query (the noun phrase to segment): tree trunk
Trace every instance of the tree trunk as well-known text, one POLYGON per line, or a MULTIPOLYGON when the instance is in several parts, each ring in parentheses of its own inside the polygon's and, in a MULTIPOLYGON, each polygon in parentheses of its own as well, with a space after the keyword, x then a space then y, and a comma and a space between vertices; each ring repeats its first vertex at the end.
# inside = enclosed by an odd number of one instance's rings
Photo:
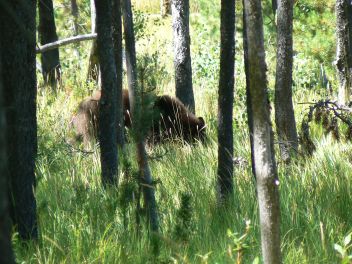
MULTIPOLYGON (((130 105, 132 116, 132 122, 135 129, 139 127, 137 116, 142 116, 136 111, 142 111, 139 102, 141 102, 141 92, 137 84, 136 52, 135 49, 135 38, 133 28, 133 17, 130 0, 123 0, 122 4, 123 22, 125 38, 126 60, 128 83, 130 105)), ((154 190, 152 177, 147 158, 145 147, 145 140, 143 135, 141 135, 136 137, 137 153, 137 159, 141 178, 144 197, 146 204, 147 211, 150 228, 154 232, 158 232, 159 227, 159 223, 156 200, 155 199, 155 190, 154 190)))
POLYGON ((335 64, 338 72, 339 80, 339 85, 338 100, 339 104, 344 105, 348 105, 350 100, 352 84, 352 23, 352 14, 351 5, 350 1, 344 0, 336 0, 336 16, 337 48, 337 52, 335 64))
POLYGON ((278 2, 277 1, 279 0, 272 0, 272 8, 274 16, 276 15, 277 10, 278 6, 278 2))
POLYGON ((192 83, 192 69, 191 64, 190 45, 189 22, 189 0, 172 0, 172 12, 174 43, 174 48, 175 56, 174 60, 175 74, 175 83, 176 97, 189 108, 192 113, 195 113, 195 104, 192 83))
MULTIPOLYGON (((97 42, 93 41, 89 58, 87 79, 89 79, 94 80, 98 82, 98 86, 101 87, 100 80, 100 70, 98 56, 97 46, 97 42)), ((94 0, 90 0, 91 14, 91 33, 96 33, 96 10, 94 2, 94 0)))
POLYGON ((263 31, 262 9, 260 0, 245 0, 244 5, 246 24, 246 34, 248 47, 248 58, 249 88, 251 99, 251 107, 253 122, 253 140, 255 167, 255 173, 257 181, 257 191, 258 195, 262 251, 264 263, 269 264, 281 263, 280 240, 280 214, 278 184, 276 165, 273 148, 273 137, 270 116, 270 111, 268 102, 265 57, 263 31))
POLYGON ((2 73, 2 68, 1 53, 0 55, 0 132, 1 130, 0 137, 0 247, 1 251, 0 258, 0 263, 6 264, 15 263, 14 258, 11 241, 11 225, 9 213, 8 196, 8 171, 9 169, 7 165, 6 138, 6 131, 5 110, 3 104, 3 96, 2 73))
POLYGON ((244 1, 246 0, 242 0, 243 11, 242 15, 244 16, 242 17, 243 23, 243 42, 244 58, 244 62, 246 81, 246 97, 247 117, 249 130, 249 134, 251 153, 251 167, 254 178, 255 179, 256 178, 255 171, 254 149, 253 136, 253 116, 251 104, 251 96, 249 88, 250 88, 249 72, 248 57, 248 45, 246 29, 247 27, 246 23, 244 5, 245 7, 244 1))
POLYGON ((221 38, 220 71, 218 107, 218 184, 220 201, 228 197, 233 193, 233 126, 232 121, 233 117, 234 85, 234 75, 235 25, 235 1, 231 0, 221 0, 221 38))
POLYGON ((278 0, 277 21, 277 60, 276 73, 275 96, 275 118, 281 155, 281 157, 285 162, 289 162, 292 156, 296 155, 298 148, 298 140, 293 106, 292 97, 292 67, 293 61, 292 30, 293 8, 293 0, 278 0))
MULTIPOLYGON (((39 20, 39 36, 41 45, 57 41, 58 37, 56 31, 55 21, 54 17, 53 0, 38 0, 39 20)), ((59 57, 59 49, 54 49, 47 52, 41 54, 41 60, 43 73, 43 77, 45 84, 50 84, 54 91, 56 90, 57 83, 61 78, 61 69, 59 57)))
POLYGON ((123 110, 122 87, 122 78, 123 78, 122 74, 123 70, 122 49, 122 32, 121 9, 121 0, 113 0, 113 18, 112 16, 113 24, 113 32, 114 54, 116 67, 117 79, 117 86, 116 90, 117 94, 117 136, 117 143, 122 150, 124 147, 124 129, 123 110))
POLYGON ((73 32, 74 36, 80 35, 79 34, 79 26, 78 21, 79 11, 78 7, 77 2, 76 0, 71 0, 71 11, 73 18, 73 32))
POLYGON ((27 1, 0 1, 0 16, 3 20, 0 24, 0 31, 2 35, 0 39, 1 53, 3 68, 4 103, 7 110, 6 114, 7 126, 7 134, 6 139, 7 143, 9 176, 10 177, 11 215, 13 222, 17 227, 21 239, 37 238, 36 200, 34 195, 35 183, 35 160, 37 152, 36 96, 36 34, 36 0, 29 0, 27 1), (16 13, 16 18, 11 15, 16 13))
POLYGON ((159 228, 159 220, 156 201, 155 196, 155 191, 152 176, 148 162, 147 153, 146 153, 144 140, 139 141, 141 142, 137 142, 137 159, 141 176, 144 199, 146 203, 148 218, 150 227, 153 232, 157 233, 159 228))
MULTIPOLYGON (((78 24, 79 11, 78 7, 77 2, 76 0, 71 0, 71 13, 73 17, 73 34, 74 36, 78 36, 79 34, 79 22, 78 24)), ((79 43, 76 43, 74 46, 74 51, 75 57, 79 60, 80 58, 79 43)), ((80 66, 78 63, 78 67, 80 70, 80 66)))
POLYGON ((99 105, 99 139, 101 154, 102 182, 104 186, 112 184, 118 185, 118 177, 117 173, 118 169, 117 156, 117 130, 116 118, 117 102, 116 89, 117 85, 116 66, 114 56, 114 51, 112 37, 112 6, 110 0, 95 0, 96 10, 96 14, 97 44, 97 48, 101 71, 102 90, 99 105))
POLYGON ((160 0, 161 14, 162 17, 164 17, 168 15, 171 15, 171 1, 173 0, 160 0))
POLYGON ((135 95, 137 88, 137 69, 136 58, 135 43, 135 39, 133 25, 133 21, 131 4, 130 0, 122 0, 121 2, 122 6, 123 24, 125 44, 126 61, 127 75, 129 95, 130 106, 132 115, 134 114, 132 110, 135 110, 134 101, 136 97, 135 95))

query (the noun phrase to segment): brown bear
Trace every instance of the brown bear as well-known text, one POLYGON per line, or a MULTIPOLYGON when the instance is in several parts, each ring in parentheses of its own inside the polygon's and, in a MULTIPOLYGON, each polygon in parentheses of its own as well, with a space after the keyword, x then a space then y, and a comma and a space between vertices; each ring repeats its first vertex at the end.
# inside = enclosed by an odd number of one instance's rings
POLYGON ((75 141, 82 141, 86 147, 93 138, 97 138, 97 133, 99 105, 100 95, 94 93, 91 97, 85 98, 79 105, 77 110, 77 114, 72 117, 70 124, 73 128, 75 133, 75 141))
MULTIPOLYGON (((92 96, 85 98, 79 105, 77 110, 77 114, 73 116, 70 123, 74 130, 75 136, 75 141, 82 141, 86 147, 93 138, 97 139, 99 110, 99 103, 101 96, 101 90, 97 90, 93 92, 92 96)), ((123 97, 124 119, 124 125, 131 128, 131 120, 129 112, 129 105, 128 90, 123 90, 123 97)))
MULTIPOLYGON (((193 142, 196 140, 204 141, 205 137, 205 123, 202 117, 198 118, 187 109, 177 98, 173 98, 167 95, 157 97, 154 103, 154 110, 157 114, 152 123, 149 135, 150 140, 154 143, 162 142, 167 139, 172 139, 179 138, 189 142, 193 142)), ((99 102, 101 95, 101 91, 95 91, 92 95, 81 102, 78 107, 77 113, 72 119, 71 124, 75 131, 76 140, 81 140, 86 146, 93 138, 97 138, 99 111, 99 102)), ((132 124, 130 114, 130 107, 128 90, 123 89, 123 100, 124 124, 126 128, 131 128, 132 124)))
POLYGON ((152 137, 153 142, 163 141, 166 139, 176 139, 180 138, 190 143, 196 140, 204 141, 206 136, 205 123, 204 119, 201 117, 197 118, 193 113, 191 113, 179 99, 171 97, 167 95, 158 96, 154 104, 155 111, 156 111, 160 114, 153 123, 152 130, 152 137))

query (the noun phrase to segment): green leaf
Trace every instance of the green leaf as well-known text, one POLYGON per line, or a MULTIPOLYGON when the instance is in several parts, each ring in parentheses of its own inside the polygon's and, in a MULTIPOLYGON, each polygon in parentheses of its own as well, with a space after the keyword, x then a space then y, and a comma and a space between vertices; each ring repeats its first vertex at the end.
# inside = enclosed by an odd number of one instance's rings
POLYGON ((352 233, 351 233, 345 237, 344 240, 344 244, 345 246, 349 245, 351 241, 351 237, 352 233))
POLYGON ((257 257, 253 260, 252 264, 259 264, 259 257, 257 257))
POLYGON ((345 254, 345 250, 342 248, 343 247, 337 244, 334 244, 334 248, 339 254, 340 252, 340 255, 344 256, 345 254))

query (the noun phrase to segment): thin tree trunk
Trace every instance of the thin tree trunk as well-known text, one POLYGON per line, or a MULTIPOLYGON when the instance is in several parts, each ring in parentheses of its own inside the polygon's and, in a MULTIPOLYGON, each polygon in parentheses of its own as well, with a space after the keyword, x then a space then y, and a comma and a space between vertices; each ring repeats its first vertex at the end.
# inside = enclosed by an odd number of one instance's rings
MULTIPOLYGON (((5 109, 3 103, 3 96, 2 73, 2 68, 1 53, 0 56, 0 132, 1 130, 0 137, 0 247, 1 251, 0 258, 0 263, 6 264, 15 263, 14 258, 11 241, 11 225, 9 213, 8 194, 8 169, 7 162, 6 139, 6 132, 5 109)), ((0 48, 1 51, 1 45, 0 48)))
MULTIPOLYGON (((79 11, 78 7, 77 2, 76 0, 71 0, 71 12, 73 19, 73 34, 74 36, 78 36, 79 34, 79 25, 78 21, 79 15, 79 11)), ((76 43, 74 46, 74 54, 79 61, 80 55, 79 47, 80 47, 79 43, 76 43)), ((80 64, 78 64, 79 69, 80 68, 80 64)))
MULTIPOLYGON (((349 36, 348 34, 349 40, 349 55, 351 55, 350 59, 351 61, 352 53, 352 31, 351 27, 352 23, 352 3, 351 1, 347 1, 347 16, 349 25, 348 29, 350 30, 348 30, 349 36)), ((350 64, 348 65, 351 65, 352 63, 350 64)))
POLYGON ((91 33, 96 33, 96 11, 95 0, 90 0, 90 4, 91 20, 91 33))
POLYGON ((232 121, 233 117, 234 85, 234 68, 235 24, 235 1, 231 0, 221 0, 221 38, 220 71, 218 107, 218 184, 220 200, 227 198, 233 193, 233 126, 232 121))
MULTIPOLYGON (((137 85, 136 51, 135 50, 135 38, 133 28, 133 17, 130 0, 123 0, 122 4, 123 22, 125 38, 127 74, 128 80, 129 97, 132 116, 132 122, 135 129, 138 128, 138 118, 135 117, 141 115, 136 111, 142 111, 139 103, 141 100, 141 92, 137 85)), ((145 148, 145 140, 143 135, 141 135, 136 137, 137 153, 137 159, 141 178, 144 197, 146 204, 147 211, 150 227, 153 232, 158 232, 159 227, 159 223, 155 193, 151 172, 149 166, 145 148)))
POLYGON ((348 105, 350 100, 352 84, 352 40, 351 38, 352 34, 351 30, 352 24, 352 16, 351 3, 346 0, 336 0, 336 14, 337 48, 337 52, 335 64, 336 66, 339 78, 339 85, 338 100, 340 104, 344 105, 348 105))
MULTIPOLYGON (((57 41, 58 37, 56 31, 53 4, 53 0, 38 0, 39 20, 39 29, 38 27, 40 41, 41 45, 57 41)), ((55 92, 57 83, 61 78, 61 69, 59 57, 59 49, 54 49, 47 52, 41 54, 41 59, 44 82, 52 87, 55 92)))
POLYGON ((285 162, 289 162, 292 156, 296 155, 298 148, 298 141, 297 132, 292 99, 292 78, 293 50, 292 30, 293 8, 293 0, 278 0, 277 19, 277 60, 276 73, 275 96, 275 118, 281 155, 281 157, 285 162))
POLYGON ((117 143, 122 150, 124 147, 124 130, 123 107, 122 83, 122 74, 123 70, 122 49, 122 32, 121 9, 121 0, 113 0, 113 18, 112 16, 113 24, 113 32, 114 54, 116 67, 117 77, 117 89, 116 87, 117 96, 117 143))
POLYGON ((36 40, 36 0, 29 0, 27 1, 0 1, 0 16, 2 20, 0 27, 1 36, 0 41, 3 69, 4 103, 7 110, 6 115, 7 134, 6 138, 8 155, 8 164, 10 181, 11 215, 14 224, 17 228, 21 239, 37 238, 36 200, 34 195, 35 183, 35 160, 37 152, 36 96, 36 54, 35 50, 36 40))
POLYGON ((155 189, 154 189, 152 176, 148 161, 147 153, 146 153, 144 140, 139 141, 141 142, 137 142, 137 159, 139 166, 140 174, 142 177, 142 184, 144 199, 146 203, 148 218, 150 227, 153 232, 157 233, 159 229, 159 220, 156 201, 155 196, 155 189))
POLYGON ((244 1, 246 0, 242 0, 243 12, 243 18, 242 16, 243 22, 243 39, 244 59, 244 63, 246 79, 246 97, 247 117, 249 130, 249 134, 251 153, 251 167, 254 178, 255 179, 256 178, 255 171, 254 149, 253 136, 253 116, 251 104, 250 84, 249 75, 248 54, 248 43, 246 30, 247 26, 246 23, 244 5, 245 7, 244 1))
POLYGON ((78 23, 79 11, 78 7, 77 2, 76 0, 71 0, 71 11, 73 18, 73 32, 74 36, 80 35, 79 34, 79 25, 78 23))
POLYGON ((259 205, 259 209, 261 233, 261 240, 263 259, 265 264, 272 264, 281 263, 280 238, 280 213, 279 200, 278 181, 273 146, 272 129, 271 124, 267 90, 266 69, 263 32, 263 26, 261 0, 245 0, 244 4, 246 24, 246 32, 248 48, 248 67, 251 101, 251 108, 253 120, 253 140, 255 167, 255 173, 257 181, 257 189, 259 205))
MULTIPOLYGON (((97 46, 97 42, 93 41, 89 58, 87 79, 89 79, 94 80, 98 82, 98 86, 101 87, 100 80, 100 70, 98 56, 97 46)), ((94 2, 94 0, 90 0, 91 14, 91 34, 96 33, 96 10, 94 2)))
POLYGON ((99 102, 99 139, 101 154, 102 182, 104 186, 113 184, 117 185, 118 181, 118 177, 117 173, 118 169, 117 148, 117 126, 116 122, 117 106, 117 102, 116 89, 117 85, 116 66, 114 56, 114 51, 112 37, 112 6, 110 0, 95 0, 96 10, 97 43, 97 47, 98 55, 101 67, 101 75, 102 87, 101 98, 99 102))
POLYGON ((278 1, 280 0, 272 0, 272 9, 275 16, 278 8, 278 1))
POLYGON ((137 92, 137 67, 136 58, 135 43, 135 39, 133 25, 133 21, 131 4, 130 0, 122 0, 121 2, 122 6, 123 24, 125 44, 126 61, 127 75, 129 95, 129 99, 131 111, 132 116, 135 113, 131 110, 135 108, 134 102, 136 97, 135 93, 137 92))
POLYGON ((189 21, 189 0, 172 0, 172 15, 173 25, 174 47, 174 51, 175 55, 174 59, 175 75, 175 83, 176 97, 189 108, 192 113, 195 113, 195 104, 192 83, 192 70, 191 63, 190 44, 189 21))

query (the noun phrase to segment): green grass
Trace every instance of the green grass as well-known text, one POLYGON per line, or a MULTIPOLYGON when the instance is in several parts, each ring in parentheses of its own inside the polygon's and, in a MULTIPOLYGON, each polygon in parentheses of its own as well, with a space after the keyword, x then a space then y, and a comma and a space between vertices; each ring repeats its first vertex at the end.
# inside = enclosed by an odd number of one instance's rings
MULTIPOLYGON (((45 119, 40 119, 40 134, 45 131, 45 137, 40 136, 40 146, 37 164, 37 174, 38 184, 36 193, 40 228, 40 237, 38 242, 23 248, 14 237, 17 258, 19 262, 43 263, 142 263, 159 261, 170 262, 173 258, 179 262, 201 263, 201 256, 208 256, 209 263, 232 263, 236 257, 236 252, 230 257, 227 249, 236 247, 233 240, 228 237, 227 230, 240 235, 247 233, 245 241, 239 245, 247 246, 242 254, 244 263, 251 263, 260 251, 257 205, 249 163, 235 169, 235 194, 233 203, 223 210, 216 207, 215 187, 217 147, 215 140, 215 130, 210 131, 210 142, 205 146, 164 145, 148 149, 151 156, 163 155, 160 160, 151 160, 151 166, 154 177, 159 181, 156 191, 161 223, 161 246, 160 255, 155 257, 150 253, 151 247, 146 230, 142 228, 140 235, 136 233, 135 205, 129 205, 126 215, 129 224, 124 227, 122 206, 118 194, 121 189, 115 188, 104 190, 100 186, 99 153, 85 156, 80 153, 70 153, 60 134, 70 112, 69 110, 56 111, 66 98, 65 93, 60 93, 56 101, 50 105, 44 100, 39 100, 39 114, 45 113, 45 119), (180 241, 174 232, 177 220, 177 211, 180 204, 180 198, 183 193, 191 193, 192 209, 192 219, 187 241, 180 241), (246 232, 246 221, 250 221, 251 228, 246 232)), ((351 229, 351 165, 347 161, 351 160, 351 143, 335 143, 330 136, 321 138, 317 130, 317 152, 310 158, 302 158, 287 168, 279 165, 282 218, 282 247, 285 263, 332 263, 337 261, 333 247, 333 242, 339 242, 351 229)), ((235 139, 236 156, 240 156, 249 161, 248 137, 246 129, 236 130, 235 139)), ((133 155, 133 145, 128 150, 133 155)))
MULTIPOLYGON (((245 108, 245 80, 243 71, 241 33, 237 32, 236 57, 236 87, 234 111, 235 117, 234 122, 235 156, 243 158, 246 162, 236 167, 234 175, 235 191, 232 203, 223 208, 218 208, 216 201, 216 180, 217 158, 216 128, 219 42, 218 4, 198 0, 199 9, 197 14, 191 15, 192 57, 197 114, 205 117, 208 127, 209 143, 195 147, 179 144, 167 144, 148 148, 149 156, 154 157, 150 161, 152 173, 157 182, 156 193, 160 218, 159 254, 154 255, 143 215, 141 229, 136 226, 136 204, 123 191, 136 185, 126 183, 126 175, 120 175, 120 187, 104 190, 100 185, 99 150, 89 155, 78 152, 71 152, 65 141, 70 135, 69 122, 80 100, 91 93, 95 86, 85 80, 90 43, 82 43, 79 48, 80 57, 73 56, 73 45, 60 50, 63 72, 63 83, 56 97, 41 85, 42 81, 39 73, 38 114, 38 132, 39 148, 37 162, 37 177, 38 185, 36 189, 40 235, 38 241, 21 244, 16 233, 12 237, 18 263, 233 263, 239 260, 243 263, 252 263, 257 257, 261 258, 257 203, 253 178, 251 174, 249 144, 245 108), (182 197, 186 194, 191 196, 189 226, 182 238, 175 230, 180 222, 179 211, 182 197)), ((292 165, 284 166, 277 154, 280 182, 280 191, 282 248, 284 263, 337 263, 341 260, 334 248, 334 243, 342 244, 343 239, 352 229, 352 167, 352 146, 350 142, 337 142, 315 125, 311 131, 318 150, 311 157, 299 157, 292 165)), ((146 15, 137 47, 138 54, 147 56, 158 52, 156 60, 159 66, 155 68, 157 92, 173 94, 173 60, 171 18, 162 19, 146 15)), ((309 51, 309 41, 304 42, 300 39, 296 45, 294 101, 297 124, 301 121, 308 105, 298 104, 325 98, 327 94, 316 78, 319 62, 314 51, 309 51)), ((266 25, 266 38, 269 92, 272 100, 275 66, 274 31, 266 25)), ((62 37, 70 35, 65 8, 66 0, 59 2, 56 15, 58 30, 62 37)), ((81 26, 90 29, 87 3, 81 3, 81 26)), ((301 28, 304 23, 319 24, 319 16, 315 15, 296 20, 296 26, 301 28)), ((157 1, 138 1, 143 11, 156 12, 157 1)), ((130 143, 128 151, 134 172, 136 168, 134 146, 130 143)), ((333 39, 331 23, 326 23, 328 29, 322 29, 327 35, 325 46, 333 39)), ((297 38, 303 38, 304 33, 297 31, 297 38)), ((323 57, 328 60, 329 52, 323 57)), ((311 0, 302 4, 312 4, 311 0)), ((321 19, 329 17, 326 13, 321 19)))

